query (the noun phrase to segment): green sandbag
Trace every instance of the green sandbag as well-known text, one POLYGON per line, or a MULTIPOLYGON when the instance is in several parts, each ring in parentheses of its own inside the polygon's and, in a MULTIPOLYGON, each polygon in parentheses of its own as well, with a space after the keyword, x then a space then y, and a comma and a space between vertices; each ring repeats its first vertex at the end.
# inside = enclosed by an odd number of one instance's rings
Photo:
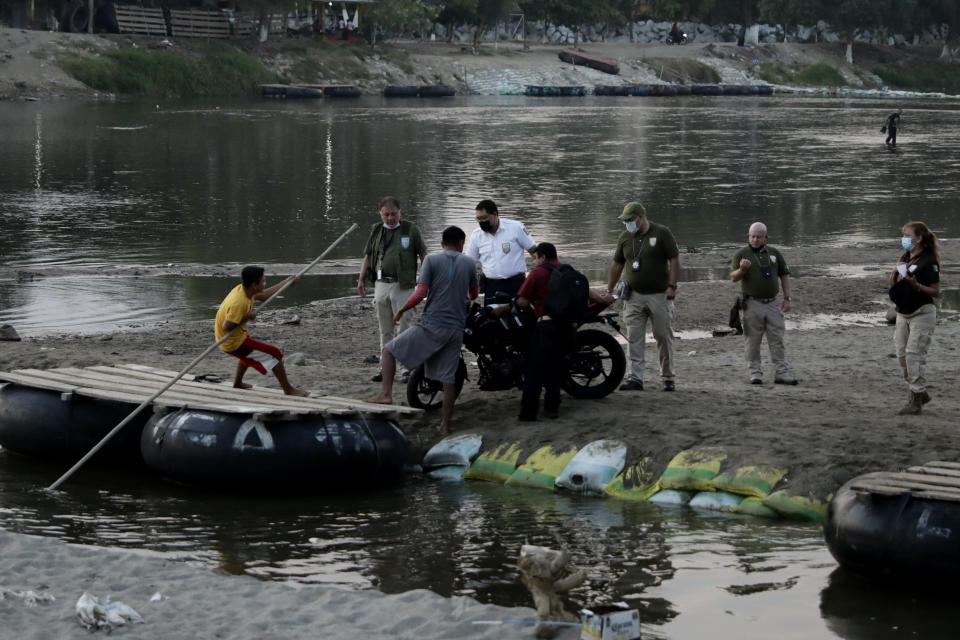
POLYGON ((746 497, 740 504, 735 507, 732 511, 736 513, 771 519, 778 519, 782 516, 770 507, 764 505, 761 498, 755 497, 746 497))
POLYGON ((821 522, 826 514, 827 504, 812 498, 788 495, 785 491, 778 491, 771 494, 762 500, 764 505, 771 508, 785 518, 821 522))
POLYGON ((714 489, 759 498, 763 498, 769 495, 775 485, 787 474, 787 469, 770 465, 757 465, 753 466, 744 466, 732 471, 723 472, 713 478, 710 482, 714 489))
POLYGON ((463 475, 465 479, 485 480, 502 484, 515 472, 521 451, 517 443, 504 443, 491 452, 481 454, 463 475))
POLYGON ((728 456, 721 449, 710 447, 701 447, 683 451, 675 456, 664 471, 659 481, 660 488, 693 491, 709 491, 714 490, 711 482, 719 471, 722 461, 728 456))
POLYGON ((648 457, 638 462, 630 465, 605 487, 604 493, 609 496, 632 501, 646 501, 660 490, 656 480, 648 469, 650 461, 648 457))
POLYGON ((529 456, 526 461, 515 470, 506 481, 507 486, 519 486, 554 490, 556 478, 564 469, 577 452, 577 448, 572 448, 565 452, 555 453, 551 446, 544 446, 529 456))

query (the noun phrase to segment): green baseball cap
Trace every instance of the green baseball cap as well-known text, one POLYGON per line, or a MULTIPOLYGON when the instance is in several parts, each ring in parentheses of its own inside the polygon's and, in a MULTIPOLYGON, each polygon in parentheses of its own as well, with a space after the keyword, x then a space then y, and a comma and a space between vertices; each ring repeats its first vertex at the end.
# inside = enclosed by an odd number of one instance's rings
POLYGON ((646 211, 644 206, 642 203, 634 201, 627 204, 623 208, 622 213, 618 216, 618 220, 623 221, 629 221, 638 216, 646 216, 646 211))

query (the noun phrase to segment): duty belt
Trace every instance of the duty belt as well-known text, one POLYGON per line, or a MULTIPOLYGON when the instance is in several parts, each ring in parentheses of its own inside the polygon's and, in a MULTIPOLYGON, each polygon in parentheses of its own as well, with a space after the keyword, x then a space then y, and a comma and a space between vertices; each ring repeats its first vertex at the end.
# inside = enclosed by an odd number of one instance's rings
POLYGON ((743 296, 749 300, 756 300, 764 304, 767 304, 776 300, 777 296, 772 297, 768 298, 763 298, 751 296, 743 296))
POLYGON ((387 277, 382 277, 378 280, 381 282, 388 283, 393 283, 398 281, 398 278, 386 276, 387 277))

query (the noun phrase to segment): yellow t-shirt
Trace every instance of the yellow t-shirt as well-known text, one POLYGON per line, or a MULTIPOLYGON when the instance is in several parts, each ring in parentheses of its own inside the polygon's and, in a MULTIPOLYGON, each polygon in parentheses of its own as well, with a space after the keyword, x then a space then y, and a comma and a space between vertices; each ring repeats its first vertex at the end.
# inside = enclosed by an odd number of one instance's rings
POLYGON ((242 325, 228 340, 218 346, 225 352, 234 351, 242 345, 248 335, 246 323, 243 319, 253 306, 254 300, 246 295, 242 284, 236 286, 224 299, 217 312, 215 323, 215 331, 216 339, 219 340, 227 333, 223 328, 224 321, 228 321, 242 325))

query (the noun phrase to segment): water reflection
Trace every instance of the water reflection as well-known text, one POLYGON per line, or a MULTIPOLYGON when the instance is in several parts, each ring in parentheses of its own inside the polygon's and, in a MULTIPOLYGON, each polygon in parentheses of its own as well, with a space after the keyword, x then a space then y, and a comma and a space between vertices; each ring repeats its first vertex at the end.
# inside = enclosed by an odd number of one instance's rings
MULTIPOLYGON (((334 103, 252 102, 176 104, 0 104, 0 135, 6 144, 0 162, 0 267, 23 269, 41 265, 161 265, 171 263, 306 264, 354 221, 364 227, 376 218, 376 201, 389 192, 402 198, 405 216, 421 225, 429 247, 436 248, 441 230, 450 223, 473 228, 473 207, 480 198, 494 197, 505 215, 522 220, 537 239, 555 242, 565 255, 607 253, 621 229, 613 217, 625 201, 643 198, 654 220, 670 225, 683 247, 740 245, 749 222, 761 217, 778 230, 778 243, 788 245, 893 237, 904 219, 923 218, 942 236, 956 236, 960 223, 951 210, 960 186, 960 110, 956 101, 916 102, 909 110, 916 123, 893 156, 874 132, 877 114, 888 107, 881 101, 808 98, 616 100, 588 98, 574 102, 514 97, 472 97, 413 107, 374 98, 334 103)), ((334 251, 333 259, 356 258, 366 238, 356 232, 334 251)), ((139 299, 146 309, 156 293, 147 286, 139 299)))

